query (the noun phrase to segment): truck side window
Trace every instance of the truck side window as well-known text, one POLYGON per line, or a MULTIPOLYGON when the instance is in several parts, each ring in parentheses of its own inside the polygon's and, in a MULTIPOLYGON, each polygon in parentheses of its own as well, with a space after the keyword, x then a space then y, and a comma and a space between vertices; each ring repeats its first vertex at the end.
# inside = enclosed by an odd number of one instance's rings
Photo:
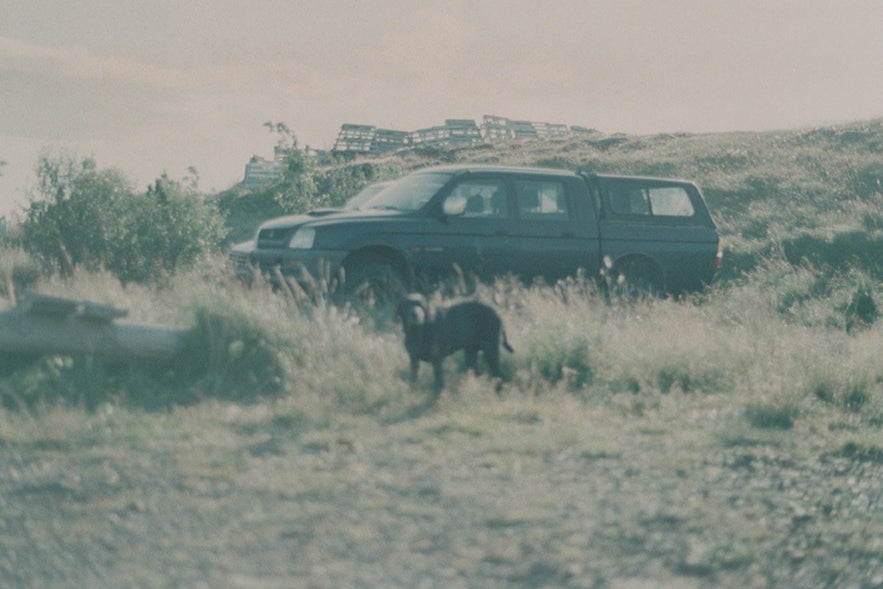
POLYGON ((570 215, 564 184, 560 181, 548 180, 520 180, 516 179, 514 183, 517 205, 520 218, 536 220, 567 220, 570 215))
POLYGON ((651 210, 646 191, 637 186, 619 185, 610 187, 609 194, 609 200, 611 211, 616 214, 633 215, 651 215, 651 210))
POLYGON ((466 208, 463 217, 490 217, 503 218, 509 216, 509 208, 504 185, 499 179, 474 179, 465 181, 454 188, 451 195, 461 196, 466 199, 466 208))
POLYGON ((610 212, 615 215, 631 216, 681 218, 692 218, 695 214, 695 210, 687 190, 681 186, 643 186, 632 183, 616 183, 609 186, 607 195, 610 212))
POLYGON ((692 217, 695 212, 694 208, 686 191, 681 187, 658 187, 649 189, 649 198, 653 216, 683 217, 692 217))

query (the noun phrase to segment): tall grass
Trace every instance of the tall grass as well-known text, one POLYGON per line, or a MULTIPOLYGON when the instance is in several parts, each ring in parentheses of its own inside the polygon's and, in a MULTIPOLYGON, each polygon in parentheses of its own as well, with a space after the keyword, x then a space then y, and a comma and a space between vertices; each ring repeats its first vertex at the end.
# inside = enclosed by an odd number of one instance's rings
MULTIPOLYGON (((517 352, 504 356, 505 395, 539 396, 560 390, 582 401, 622 403, 626 397, 645 409, 666 395, 728 395, 741 409, 752 403, 756 423, 763 407, 783 408, 791 424, 818 405, 879 420, 882 376, 879 359, 865 350, 881 348, 878 305, 883 297, 883 230, 879 222, 883 177, 878 155, 883 138, 880 120, 834 128, 760 134, 681 135, 612 138, 596 137, 453 150, 444 160, 553 165, 590 171, 679 176, 694 179, 704 188, 727 248, 725 279, 715 288, 692 299, 607 303, 590 280, 581 277, 550 287, 526 287, 508 280, 478 287, 477 295, 499 309, 517 352)), ((28 406, 59 401, 94 408, 108 402, 152 409, 213 399, 243 403, 264 399, 296 399, 311 411, 364 413, 386 417, 406 414, 413 403, 427 393, 429 370, 413 391, 405 382, 406 360, 396 326, 336 305, 325 296, 306 299, 260 286, 248 289, 230 280, 220 256, 197 270, 172 275, 161 284, 123 285, 109 273, 76 271, 70 277, 39 276, 27 255, 7 245, 0 252, 0 293, 9 307, 17 286, 128 308, 131 320, 192 327, 186 352, 173 367, 122 367, 87 358, 47 358, 25 363, 18 358, 6 359, 0 389, 7 406, 28 406)), ((377 169, 407 168, 433 163, 429 152, 376 162, 377 169)), ((453 378, 463 361, 451 360, 446 368, 453 378)), ((449 392, 454 394, 462 379, 450 378, 449 392)))
MULTIPOLYGON (((587 402, 620 403, 631 397, 647 408, 664 395, 728 395, 736 408, 753 404, 756 418, 758 406, 788 407, 793 421, 819 404, 873 421, 883 416, 883 367, 875 350, 883 349, 883 330, 879 321, 854 331, 845 330, 845 304, 857 281, 868 289, 869 279, 842 277, 819 288, 819 275, 809 267, 770 261, 740 284, 683 300, 606 301, 590 281, 574 280, 554 286, 525 286, 506 280, 478 287, 475 295, 498 308, 516 353, 503 355, 504 395, 538 396, 559 390, 587 402)), ((191 327, 185 353, 171 366, 117 366, 92 358, 41 358, 26 364, 8 360, 0 386, 7 407, 61 402, 94 409, 108 402, 150 409, 214 399, 244 403, 281 397, 303 402, 305 410, 321 414, 339 412, 390 417, 406 414, 413 405, 432 396, 428 369, 414 389, 406 383, 407 362, 397 325, 368 321, 351 310, 322 299, 306 303, 264 287, 248 288, 228 280, 221 265, 181 277, 162 288, 124 286, 106 274, 78 274, 70 278, 52 277, 39 284, 41 290, 127 307, 135 320, 191 327)), ((449 394, 457 394, 463 359, 455 357, 447 363, 449 394)))

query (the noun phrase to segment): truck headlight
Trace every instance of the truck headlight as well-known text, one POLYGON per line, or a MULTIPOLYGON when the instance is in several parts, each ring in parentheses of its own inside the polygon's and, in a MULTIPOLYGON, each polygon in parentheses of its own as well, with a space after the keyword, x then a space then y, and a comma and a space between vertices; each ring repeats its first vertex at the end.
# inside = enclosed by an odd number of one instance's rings
POLYGON ((308 228, 300 228, 295 231, 289 242, 288 247, 292 249, 312 249, 315 237, 315 229, 306 227, 308 228))

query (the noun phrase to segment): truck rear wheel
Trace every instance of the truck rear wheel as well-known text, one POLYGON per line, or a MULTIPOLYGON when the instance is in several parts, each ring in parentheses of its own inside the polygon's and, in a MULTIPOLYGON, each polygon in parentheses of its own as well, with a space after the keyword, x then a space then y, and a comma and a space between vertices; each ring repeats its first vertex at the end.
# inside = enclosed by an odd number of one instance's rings
POLYGON ((631 299, 644 298, 661 298, 665 292, 664 284, 661 272, 652 262, 642 259, 632 258, 618 262, 615 266, 618 274, 622 277, 620 284, 621 294, 631 299))

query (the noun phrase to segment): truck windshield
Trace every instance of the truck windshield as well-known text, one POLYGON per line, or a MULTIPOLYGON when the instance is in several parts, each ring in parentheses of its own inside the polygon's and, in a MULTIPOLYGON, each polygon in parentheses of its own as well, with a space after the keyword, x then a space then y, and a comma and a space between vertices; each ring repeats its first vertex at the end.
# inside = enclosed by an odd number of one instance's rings
POLYGON ((387 209, 411 212, 421 208, 450 180, 451 174, 434 172, 436 173, 418 173, 405 176, 380 192, 360 208, 381 209, 387 209))
POLYGON ((380 192, 392 184, 392 182, 378 182, 364 188, 344 204, 343 209, 347 211, 359 210, 367 207, 372 199, 380 192))

